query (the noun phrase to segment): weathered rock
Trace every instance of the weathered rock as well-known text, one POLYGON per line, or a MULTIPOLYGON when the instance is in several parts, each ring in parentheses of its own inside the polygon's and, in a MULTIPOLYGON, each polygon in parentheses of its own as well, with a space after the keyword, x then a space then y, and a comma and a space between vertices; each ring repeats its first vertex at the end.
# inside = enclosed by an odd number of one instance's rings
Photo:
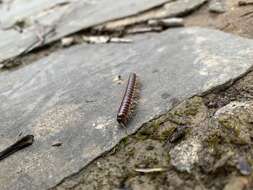
POLYGON ((150 20, 148 21, 148 25, 156 27, 154 26, 156 26, 169 27, 180 27, 184 26, 184 22, 183 18, 178 18, 174 17, 176 18, 159 19, 154 20, 150 20))
POLYGON ((242 175, 250 175, 252 173, 252 169, 250 165, 246 159, 244 157, 240 156, 239 156, 237 160, 237 169, 239 170, 242 175))
POLYGON ((177 16, 184 15, 190 12, 191 11, 196 9, 206 2, 208 1, 206 0, 178 0, 180 1, 176 1, 166 4, 165 7, 170 12, 170 16, 177 16))
MULTIPOLYGON (((22 131, 24 135, 28 133, 35 135, 35 143, 30 147, 11 156, 1 162, 0 180, 1 190, 28 189, 46 189, 55 185, 64 178, 78 171, 101 154, 115 146, 122 138, 136 131, 142 124, 158 115, 165 113, 177 102, 225 83, 234 79, 249 70, 253 63, 252 50, 253 52, 253 41, 214 30, 195 28, 173 29, 164 33, 147 35, 133 38, 134 42, 130 44, 101 44, 91 45, 83 44, 62 50, 32 64, 14 71, 3 71, 0 76, 0 119, 1 149, 5 147, 22 131), (140 99, 135 116, 126 129, 120 128, 115 121, 115 117, 127 79, 129 72, 136 72, 140 78, 142 86, 140 99), (56 148, 51 146, 56 139, 62 140, 63 146, 56 148), (118 84, 113 81, 116 75, 122 75, 123 84, 118 84)), ((195 156, 199 149, 199 143, 195 141, 187 145, 183 145, 183 150, 188 150, 190 145, 190 152, 195 156)))
MULTIPOLYGON (((166 2, 167 0, 150 1, 144 0, 135 1, 137 0, 117 1, 118 2, 105 0, 95 1, 91 0, 85 1, 78 1, 72 0, 68 1, 64 0, 58 0, 54 1, 46 0, 41 0, 28 2, 25 0, 15 1, 8 5, 9 9, 3 7, 0 11, 1 16, 0 23, 2 30, 0 28, 0 39, 1 43, 0 50, 0 61, 2 61, 15 56, 19 54, 38 41, 38 35, 45 36, 45 43, 51 42, 64 36, 80 30, 86 28, 108 21, 134 14, 166 2), (23 28, 23 34, 15 30, 15 24, 18 20, 27 23, 25 28, 23 28), (46 35, 45 27, 56 29, 53 33, 46 35)), ((36 43, 32 49, 41 45, 42 44, 36 43)))
POLYGON ((223 190, 244 190, 249 184, 249 180, 247 178, 243 177, 233 177, 233 179, 232 177, 226 186, 225 186, 223 190))
POLYGON ((193 11, 195 10, 206 2, 208 1, 206 0, 175 0, 177 1, 172 0, 162 6, 158 9, 154 9, 149 11, 146 11, 137 15, 132 15, 134 16, 123 18, 125 19, 120 19, 115 21, 109 22, 103 25, 104 28, 108 30, 114 30, 120 28, 138 23, 145 22, 152 19, 159 19, 178 16, 182 16, 188 14, 193 11))
POLYGON ((225 0, 211 0, 209 6, 209 10, 210 12, 219 13, 224 13, 226 11, 225 4, 225 0))
POLYGON ((250 132, 252 127, 251 124, 253 121, 253 104, 252 100, 247 102, 232 102, 218 110, 215 114, 215 117, 218 121, 221 126, 224 130, 225 134, 225 137, 227 140, 237 144, 249 144, 251 141, 251 132, 250 132))
POLYGON ((177 170, 181 171, 185 171, 189 173, 190 173, 192 168, 193 168, 194 164, 198 162, 199 160, 198 153, 201 151, 202 147, 202 142, 197 139, 187 139, 187 140, 182 142, 173 148, 170 152, 171 159, 171 163, 177 170))
MULTIPOLYGON (((34 48, 61 38, 62 37, 89 27, 97 25, 108 21, 117 19, 131 15, 134 15, 145 10, 155 7, 169 1, 170 0, 158 0, 154 1, 146 0, 123 0, 125 1, 103 0, 98 1, 92 0, 83 1, 69 0, 57 0, 53 1, 47 0, 40 0, 27 2, 26 0, 22 0, 18 1, 13 1, 0 8, 0 12, 1 16, 0 21, 0 41, 1 41, 0 48, 0 62, 18 55, 28 48, 33 50, 34 48), (16 23, 25 23, 22 29, 22 34, 15 30, 16 26, 16 23), (43 44, 38 41, 40 36, 44 36, 45 40, 43 44), (47 30, 54 30, 48 34, 47 30)), ((179 0, 176 5, 178 5, 176 10, 173 8, 165 11, 167 15, 173 15, 188 12, 205 1, 207 0, 179 0)))
POLYGON ((207 110, 206 106, 205 106, 202 98, 197 96, 195 97, 191 98, 193 99, 186 100, 181 103, 174 109, 170 113, 168 117, 173 122, 180 125, 187 125, 191 124, 192 125, 196 125, 203 121, 206 118, 207 110))

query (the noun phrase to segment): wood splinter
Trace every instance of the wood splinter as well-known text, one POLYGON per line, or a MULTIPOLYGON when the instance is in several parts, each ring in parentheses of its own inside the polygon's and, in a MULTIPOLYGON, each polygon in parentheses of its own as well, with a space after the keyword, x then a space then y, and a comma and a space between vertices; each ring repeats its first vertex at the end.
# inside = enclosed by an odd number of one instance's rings
POLYGON ((124 127, 126 127, 127 123, 133 114, 134 108, 136 107, 137 101, 139 97, 139 81, 137 76, 135 73, 131 73, 129 76, 128 82, 126 87, 122 101, 117 114, 117 120, 120 125, 124 127))

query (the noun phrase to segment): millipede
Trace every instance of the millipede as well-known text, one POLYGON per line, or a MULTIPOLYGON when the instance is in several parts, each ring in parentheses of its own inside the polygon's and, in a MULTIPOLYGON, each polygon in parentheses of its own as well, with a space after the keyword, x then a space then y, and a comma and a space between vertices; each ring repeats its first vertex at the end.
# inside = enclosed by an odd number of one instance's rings
POLYGON ((139 96, 139 81, 137 75, 134 73, 130 73, 127 85, 125 90, 124 95, 119 108, 117 115, 117 120, 120 125, 124 127, 126 127, 127 123, 131 117, 137 102, 137 100, 139 96))

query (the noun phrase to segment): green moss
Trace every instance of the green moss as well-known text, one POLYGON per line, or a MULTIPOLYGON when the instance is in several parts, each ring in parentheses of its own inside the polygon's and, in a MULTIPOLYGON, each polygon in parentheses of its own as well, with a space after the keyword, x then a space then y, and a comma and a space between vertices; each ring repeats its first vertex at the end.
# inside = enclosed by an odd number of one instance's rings
POLYGON ((241 127, 242 124, 235 118, 230 117, 226 115, 222 116, 220 116, 218 121, 219 121, 220 124, 227 129, 234 133, 235 133, 236 136, 239 136, 241 127))
POLYGON ((133 157, 135 153, 136 149, 135 151, 135 148, 132 148, 132 149, 126 152, 126 153, 129 157, 133 157))
POLYGON ((181 116, 183 115, 194 116, 198 113, 200 108, 204 105, 203 99, 201 97, 197 97, 197 96, 192 98, 188 100, 187 100, 181 104, 180 105, 178 108, 177 110, 176 108, 175 114, 181 116))
POLYGON ((185 125, 189 124, 194 123, 194 120, 202 119, 198 117, 202 117, 206 110, 207 109, 202 98, 200 97, 194 97, 190 99, 183 102, 176 107, 167 114, 168 120, 176 124, 181 125, 185 125))
POLYGON ((172 134, 176 128, 177 127, 173 127, 169 128, 164 131, 161 131, 163 132, 159 135, 159 139, 162 140, 167 140, 172 134))
POLYGON ((225 134, 227 140, 233 143, 238 144, 246 144, 250 143, 250 136, 248 128, 248 126, 243 123, 235 116, 225 115, 221 115, 218 120, 222 127, 224 127, 223 130, 223 131, 225 134))
POLYGON ((216 132, 208 136, 207 140, 206 140, 208 148, 209 148, 213 149, 216 153, 220 151, 217 149, 221 148, 219 146, 222 141, 222 137, 220 133, 218 132, 216 132))

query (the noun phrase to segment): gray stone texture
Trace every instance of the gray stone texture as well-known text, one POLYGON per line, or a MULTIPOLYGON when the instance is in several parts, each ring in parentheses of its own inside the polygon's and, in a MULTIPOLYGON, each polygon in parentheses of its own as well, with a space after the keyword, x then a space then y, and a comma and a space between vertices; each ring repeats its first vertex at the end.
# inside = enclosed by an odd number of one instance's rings
POLYGON ((0 48, 0 61, 10 58, 17 55, 31 45, 38 41, 38 34, 42 36, 45 32, 42 26, 49 28, 55 28, 55 32, 50 35, 46 35, 45 40, 46 43, 50 42, 77 31, 89 27, 111 20, 137 13, 169 1, 167 0, 158 0, 154 1, 146 0, 129 0, 125 1, 103 0, 83 0, 79 1, 73 0, 38 0, 34 1, 20 0, 18 1, 14 1, 7 6, 2 6, 0 10, 1 17, 0 20, 0 24, 2 31, 0 28, 0 39, 1 43, 0 48), (23 33, 20 33, 13 28, 15 24, 21 21, 25 23, 25 28, 23 33))
MULTIPOLYGON (((112 0, 83 0, 79 1, 73 0, 39 0, 26 2, 28 0, 16 0, 9 4, 5 3, 0 7, 0 42, 0 62, 9 59, 18 55, 28 48, 33 49, 37 47, 59 39, 65 36, 81 30, 87 28, 109 21, 136 14, 141 12, 171 1, 172 0, 122 0, 118 1, 112 0), (24 25, 23 32, 21 33, 14 29, 18 23, 24 25), (39 39, 44 36, 45 40, 43 43, 39 43, 39 39), (51 29, 56 29, 52 32, 48 33, 51 29)), ((197 7, 207 0, 179 0, 177 1, 166 5, 164 16, 168 17, 177 15, 184 14, 197 7)))
POLYGON ((158 34, 149 34, 141 36, 133 37, 134 42, 129 44, 97 44, 93 45, 83 44, 59 51, 30 65, 14 70, 2 72, 0 76, 0 124, 0 149, 3 149, 17 139, 20 132, 24 135, 32 133, 35 137, 35 144, 15 154, 0 162, 0 177, 1 190, 38 189, 46 189, 55 185, 68 176, 78 171, 98 156, 114 147, 122 138, 134 132, 144 123, 169 110, 176 102, 219 86, 240 76, 250 69, 253 63, 253 41, 210 29, 192 28, 180 29, 174 29, 158 34), (140 98, 136 113, 126 129, 120 128, 115 121, 116 115, 128 77, 129 72, 136 72, 142 84, 140 98), (114 80, 117 75, 121 75, 124 83, 120 84, 114 80), (62 142, 62 146, 58 147, 51 146, 57 141, 62 142))

